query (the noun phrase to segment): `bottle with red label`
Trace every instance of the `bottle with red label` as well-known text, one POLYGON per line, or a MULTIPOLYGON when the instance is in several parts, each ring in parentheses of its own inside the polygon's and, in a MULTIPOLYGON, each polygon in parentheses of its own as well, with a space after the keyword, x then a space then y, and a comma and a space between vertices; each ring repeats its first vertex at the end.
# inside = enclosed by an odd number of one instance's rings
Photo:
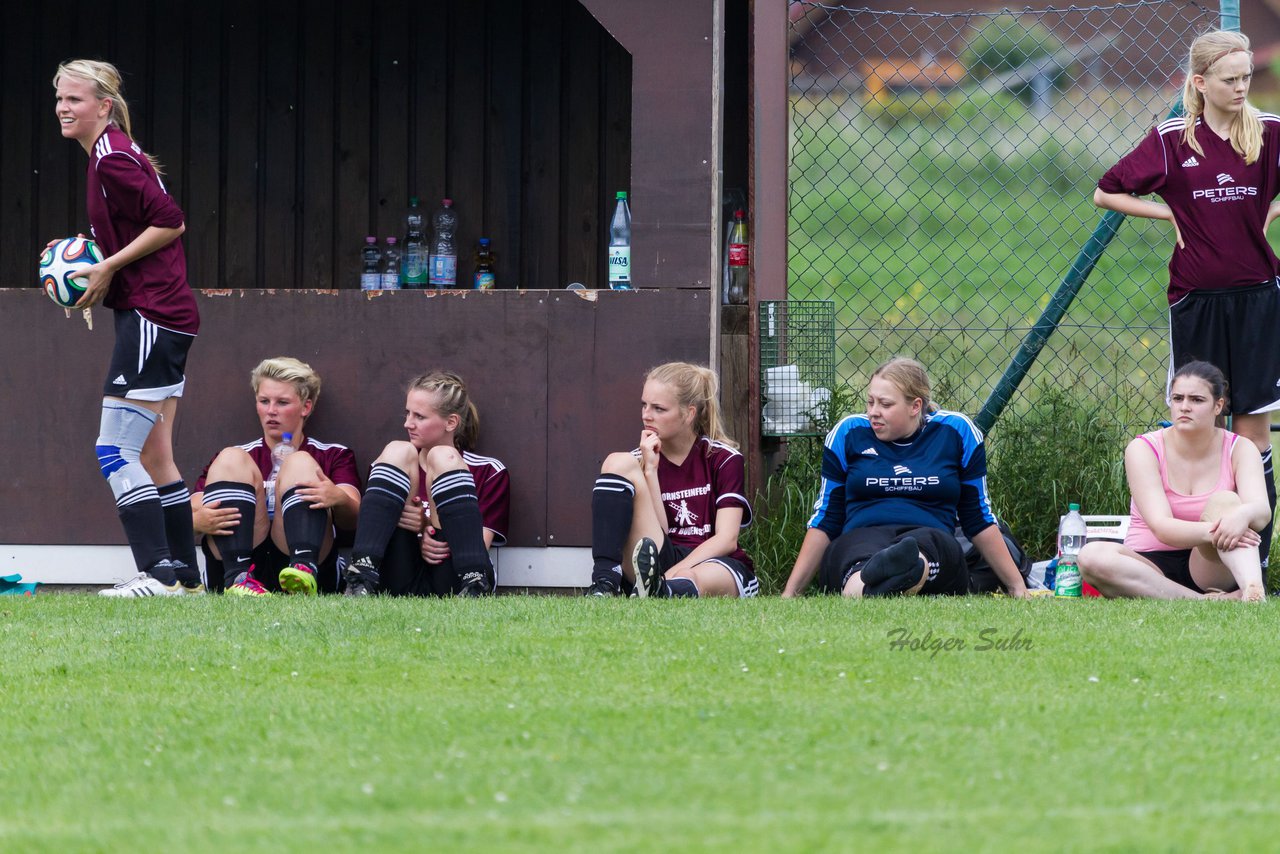
POLYGON ((726 284, 725 303, 739 305, 747 303, 748 286, 750 265, 750 253, 747 224, 745 220, 745 212, 741 209, 734 211, 734 219, 729 236, 728 263, 728 275, 726 284))

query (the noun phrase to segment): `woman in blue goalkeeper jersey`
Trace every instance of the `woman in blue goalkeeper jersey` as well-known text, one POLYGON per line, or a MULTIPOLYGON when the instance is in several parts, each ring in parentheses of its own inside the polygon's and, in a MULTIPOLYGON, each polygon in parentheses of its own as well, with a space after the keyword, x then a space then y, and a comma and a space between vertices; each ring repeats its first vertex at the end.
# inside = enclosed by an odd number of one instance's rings
POLYGON ((930 382, 922 365, 911 358, 895 357, 877 368, 868 385, 866 415, 848 415, 830 432, 825 441, 819 497, 804 540, 782 595, 789 598, 803 593, 817 573, 821 589, 851 597, 897 595, 943 595, 968 593, 968 571, 955 531, 958 524, 995 571, 1006 591, 1014 597, 1026 596, 1026 587, 996 523, 987 494, 985 449, 981 432, 962 414, 939 409, 930 399, 930 382))

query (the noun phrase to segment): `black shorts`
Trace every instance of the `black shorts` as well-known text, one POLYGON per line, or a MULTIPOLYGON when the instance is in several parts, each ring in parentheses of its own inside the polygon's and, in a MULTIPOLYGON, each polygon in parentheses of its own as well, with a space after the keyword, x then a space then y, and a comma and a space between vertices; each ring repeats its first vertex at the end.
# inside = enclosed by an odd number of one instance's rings
POLYGON ((1178 584, 1200 593, 1205 593, 1194 581, 1190 572, 1189 561, 1191 553, 1190 549, 1172 550, 1134 551, 1155 565, 1166 578, 1178 584))
MULTIPOLYGON (((716 563, 727 569, 733 576, 740 598, 749 598, 757 596, 759 589, 758 581, 752 568, 743 562, 733 557, 723 556, 705 559, 702 563, 716 563)), ((669 538, 664 537, 659 553, 659 565, 663 573, 681 561, 692 552, 692 548, 675 545, 669 538)))
POLYGON ((116 341, 103 391, 104 396, 156 402, 182 396, 185 385, 185 365, 189 349, 196 336, 166 329, 146 320, 136 311, 115 310, 116 341))
POLYGON ((929 577, 920 591, 919 595, 958 595, 968 593, 969 583, 967 567, 961 547, 953 534, 936 528, 911 526, 873 526, 854 529, 837 537, 826 550, 820 570, 819 579, 820 588, 829 593, 841 593, 850 576, 859 569, 871 556, 908 536, 914 537, 931 565, 929 577))
MULTIPOLYGON (((439 564, 429 564, 421 556, 419 538, 410 531, 397 527, 388 543, 379 571, 382 593, 392 596, 429 597, 444 597, 455 595, 460 589, 459 580, 450 557, 439 564)), ((496 590, 496 575, 491 568, 488 574, 488 580, 492 589, 496 590)))
POLYGON ((1168 383, 1178 367, 1195 360, 1207 361, 1222 370, 1228 382, 1228 412, 1232 414, 1262 413, 1280 408, 1280 348, 1275 345, 1276 330, 1280 330, 1280 284, 1280 280, 1247 287, 1192 291, 1169 308, 1171 357, 1168 383))
MULTIPOLYGON (((251 561, 254 567, 254 577, 270 592, 280 592, 279 572, 289 565, 289 556, 278 549, 269 536, 253 550, 251 561)), ((340 569, 338 551, 336 545, 319 565, 317 575, 317 590, 322 593, 335 593, 339 590, 340 569)), ((209 547, 209 537, 202 541, 201 547, 206 561, 206 588, 211 592, 223 592, 235 579, 224 577, 222 562, 213 555, 209 547)))

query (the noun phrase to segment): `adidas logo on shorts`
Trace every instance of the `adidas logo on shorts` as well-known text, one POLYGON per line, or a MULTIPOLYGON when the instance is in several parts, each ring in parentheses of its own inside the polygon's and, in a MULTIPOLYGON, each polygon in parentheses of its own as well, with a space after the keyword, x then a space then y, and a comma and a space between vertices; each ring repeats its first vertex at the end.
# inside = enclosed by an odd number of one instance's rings
POLYGON ((1182 162, 1181 166, 1184 168, 1188 168, 1193 167, 1200 165, 1196 157, 1193 155, 1186 160, 1182 162))
POLYGON ((127 381, 123 375, 119 375, 117 378, 112 381, 112 385, 126 385, 127 381))

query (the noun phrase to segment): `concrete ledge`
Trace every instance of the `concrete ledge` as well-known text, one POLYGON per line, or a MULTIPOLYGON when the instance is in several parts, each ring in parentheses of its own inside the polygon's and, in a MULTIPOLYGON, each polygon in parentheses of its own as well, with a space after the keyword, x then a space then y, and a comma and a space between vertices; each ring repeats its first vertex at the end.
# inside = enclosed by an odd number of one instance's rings
MULTIPOLYGON (((36 581, 46 584, 81 585, 112 585, 131 577, 136 573, 128 546, 0 545, 0 575, 19 573, 24 581, 36 581)), ((497 570, 499 587, 526 588, 576 588, 589 586, 592 560, 589 548, 554 548, 502 547, 491 551, 497 570)))

